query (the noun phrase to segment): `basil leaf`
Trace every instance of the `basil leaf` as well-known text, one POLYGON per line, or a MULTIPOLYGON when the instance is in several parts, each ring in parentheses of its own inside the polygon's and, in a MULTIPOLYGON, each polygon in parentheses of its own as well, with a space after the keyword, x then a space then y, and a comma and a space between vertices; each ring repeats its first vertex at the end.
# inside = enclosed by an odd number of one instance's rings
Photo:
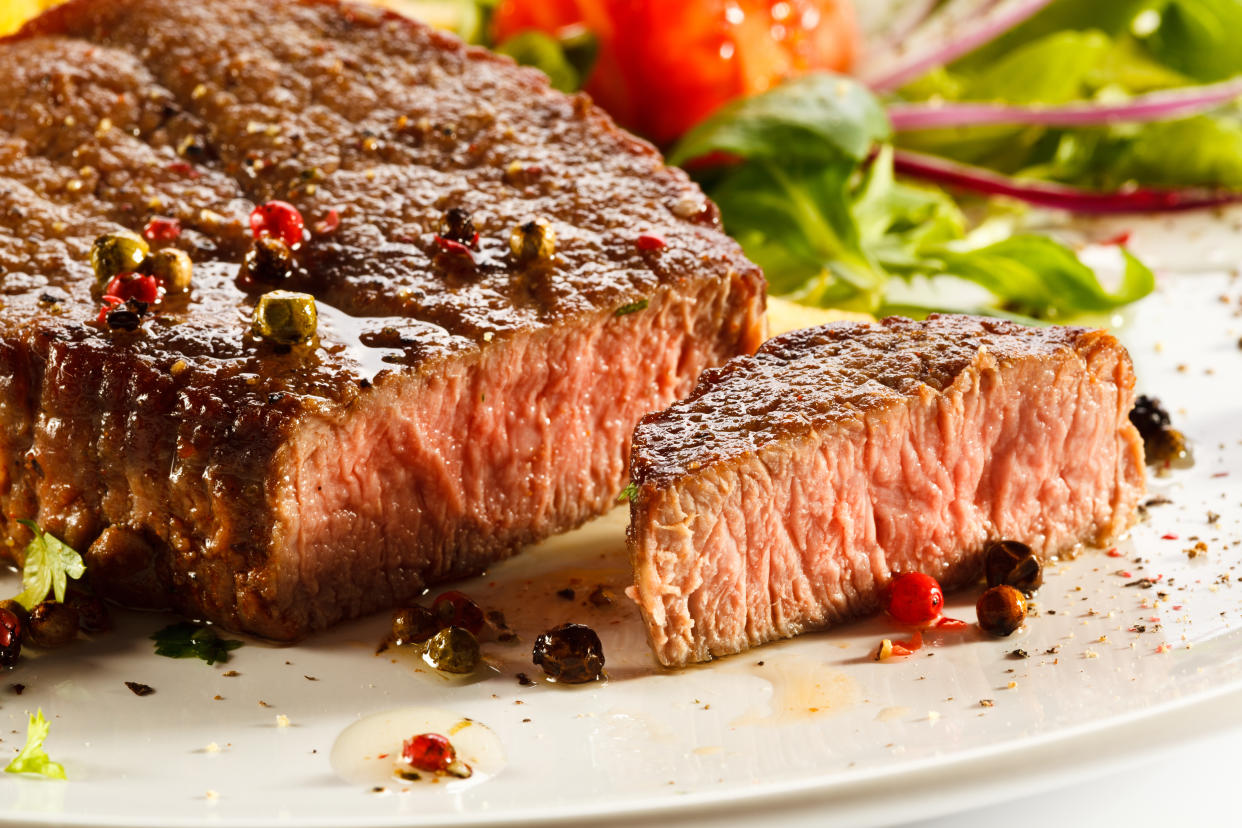
POLYGON ((55 779, 66 780, 67 776, 62 765, 51 760, 42 745, 50 732, 50 725, 44 716, 40 707, 36 713, 29 716, 26 742, 20 751, 4 768, 5 772, 33 774, 55 779))
POLYGON ((85 565, 78 553, 58 538, 44 532, 32 521, 23 519, 18 521, 32 531, 34 537, 26 547, 22 573, 23 591, 14 599, 29 611, 47 598, 50 591, 57 601, 64 602, 68 578, 79 579, 85 572, 85 565))
POLYGON ((209 665, 219 662, 224 663, 230 659, 230 651, 243 645, 243 641, 221 638, 215 628, 191 622, 181 622, 164 628, 149 636, 156 643, 155 654, 172 658, 200 658, 209 665))
POLYGON ((684 136, 670 154, 669 164, 682 164, 717 152, 746 159, 775 159, 785 161, 828 162, 844 158, 858 163, 867 156, 877 142, 887 140, 891 130, 882 107, 867 89, 852 79, 828 73, 817 73, 790 80, 760 95, 737 99, 727 104, 684 136))

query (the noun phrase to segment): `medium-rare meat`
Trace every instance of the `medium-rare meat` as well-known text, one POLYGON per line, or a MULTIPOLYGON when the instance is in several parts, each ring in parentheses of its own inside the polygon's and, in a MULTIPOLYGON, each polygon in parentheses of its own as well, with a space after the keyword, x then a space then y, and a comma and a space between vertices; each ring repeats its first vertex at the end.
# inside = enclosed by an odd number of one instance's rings
POLYGON ((0 504, 8 554, 18 559, 29 536, 16 519, 29 518, 83 552, 91 578, 108 595, 134 604, 160 605, 282 640, 415 597, 426 585, 471 573, 537 539, 573 527, 613 504, 626 478, 630 436, 639 417, 688 392, 702 369, 759 345, 764 301, 762 275, 720 230, 717 212, 682 172, 665 167, 655 149, 621 131, 586 98, 553 92, 542 75, 423 26, 372 8, 308 0, 77 0, 38 19, 0 47, 0 504), (175 241, 195 262, 191 295, 166 297, 133 333, 99 324, 88 250, 97 233, 141 229, 153 216, 177 219, 183 231, 175 241), (253 206, 276 198, 298 206, 311 231, 283 288, 316 296, 320 337, 313 347, 279 347, 250 335, 250 314, 260 294, 237 276, 253 241, 246 221, 253 206), (514 230, 541 221, 556 235, 552 258, 511 247, 514 230), (467 254, 436 234, 464 231, 466 213, 479 238, 467 254))
POLYGON ((635 483, 629 539, 637 598, 656 657, 667 666, 705 660, 872 612, 880 590, 896 572, 919 571, 950 585, 977 578, 986 541, 1004 538, 1022 541, 1045 557, 1082 543, 1102 544, 1130 526, 1144 483, 1142 442, 1127 418, 1134 399, 1130 357, 1116 339, 1104 331, 1065 327, 1027 328, 1003 320, 934 315, 923 323, 894 317, 874 324, 838 323, 772 338, 755 353, 706 372, 689 398, 642 420, 635 433, 631 463, 635 483))

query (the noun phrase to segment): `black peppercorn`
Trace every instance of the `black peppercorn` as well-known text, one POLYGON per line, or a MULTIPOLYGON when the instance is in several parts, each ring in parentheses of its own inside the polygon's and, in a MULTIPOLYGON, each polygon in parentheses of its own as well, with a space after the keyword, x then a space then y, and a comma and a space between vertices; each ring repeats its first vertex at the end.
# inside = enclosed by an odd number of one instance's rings
POLYGON ((1004 540, 990 543, 985 552, 985 570, 988 586, 992 587, 1005 584, 1029 594, 1042 586, 1042 565, 1029 546, 1016 541, 1004 540))
POLYGON ((580 624, 566 623, 542 634, 536 640, 533 651, 533 662, 542 668, 549 677, 558 682, 569 683, 581 683, 598 680, 602 675, 605 662, 602 645, 598 636, 591 628, 580 624))
POLYGON ((62 647, 70 643, 76 638, 79 627, 79 620, 77 611, 68 605, 48 599, 32 609, 26 628, 26 635, 33 645, 42 649, 50 649, 62 647))
POLYGON ((1026 600, 1017 589, 1007 585, 999 585, 986 590, 976 604, 977 615, 979 626, 986 632, 992 635, 1003 637, 1010 635, 1023 624, 1026 614, 1026 600))
POLYGON ((469 246, 474 246, 478 236, 470 213, 461 207, 453 207, 446 212, 442 221, 439 236, 469 246))
POLYGON ((421 643, 428 640, 439 631, 440 625, 434 613, 425 607, 415 606, 398 610, 393 616, 392 627, 392 636, 395 643, 402 644, 421 643))

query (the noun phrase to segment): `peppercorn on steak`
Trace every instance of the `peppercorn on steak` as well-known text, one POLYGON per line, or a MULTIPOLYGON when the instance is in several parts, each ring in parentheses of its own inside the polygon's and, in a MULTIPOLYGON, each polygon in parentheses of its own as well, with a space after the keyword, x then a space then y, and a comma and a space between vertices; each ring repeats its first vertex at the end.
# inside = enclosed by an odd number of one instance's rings
POLYGON ((630 547, 638 602, 657 658, 670 667, 729 654, 876 610, 881 589, 896 572, 925 572, 950 586, 979 577, 985 544, 1001 538, 1023 542, 1044 558, 1081 543, 1102 544, 1130 526, 1144 485, 1143 442, 1128 418, 1135 397, 1131 357, 1115 338, 1103 331, 1061 327, 1027 328, 998 319, 932 315, 924 323, 893 317, 874 324, 838 323, 785 334, 703 376, 689 398, 642 420, 635 433, 630 466, 638 492, 631 498, 630 547))
POLYGON ((411 598, 427 584, 473 573, 533 540, 572 527, 611 506, 626 478, 629 441, 638 417, 687 393, 701 370, 759 345, 764 301, 762 275, 721 232, 715 208, 650 146, 618 130, 586 97, 555 93, 542 75, 384 11, 320 0, 76 0, 37 19, 0 47, 0 320, 0 495, 8 556, 20 561, 28 518, 83 552, 91 582, 106 595, 129 604, 169 607, 282 641, 411 598))

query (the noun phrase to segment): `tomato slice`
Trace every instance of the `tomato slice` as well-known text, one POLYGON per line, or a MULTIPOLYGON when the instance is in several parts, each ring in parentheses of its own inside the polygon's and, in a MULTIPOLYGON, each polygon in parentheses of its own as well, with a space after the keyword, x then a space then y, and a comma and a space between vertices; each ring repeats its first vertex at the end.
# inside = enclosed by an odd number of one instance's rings
POLYGON ((730 99, 764 91, 785 78, 817 70, 848 71, 856 55, 859 39, 850 0, 693 0, 677 3, 657 0, 502 0, 493 18, 493 36, 499 42, 528 28, 555 34, 575 25, 585 26, 600 40, 599 58, 585 88, 618 122, 662 144, 669 143, 730 99))

